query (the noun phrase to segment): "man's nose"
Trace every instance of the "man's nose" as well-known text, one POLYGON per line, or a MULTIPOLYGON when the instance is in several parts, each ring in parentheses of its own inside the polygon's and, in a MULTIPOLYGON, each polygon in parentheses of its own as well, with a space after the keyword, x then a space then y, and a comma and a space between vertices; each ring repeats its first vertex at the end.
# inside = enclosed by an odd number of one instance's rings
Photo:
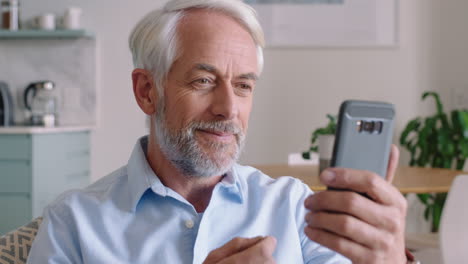
POLYGON ((231 120, 235 118, 238 114, 239 108, 237 100, 238 99, 231 84, 229 83, 222 83, 217 86, 214 91, 213 97, 212 110, 213 115, 222 120, 231 120))

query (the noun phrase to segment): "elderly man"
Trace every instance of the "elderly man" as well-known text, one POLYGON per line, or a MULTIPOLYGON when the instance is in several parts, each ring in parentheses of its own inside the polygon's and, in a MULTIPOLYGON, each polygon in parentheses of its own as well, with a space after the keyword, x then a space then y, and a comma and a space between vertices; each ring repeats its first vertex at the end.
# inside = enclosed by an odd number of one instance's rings
MULTIPOLYGON (((329 169, 320 176, 327 185, 366 193, 372 200, 353 192, 326 191, 315 195, 301 182, 289 177, 273 180, 254 168, 235 164, 244 143, 255 86, 263 65, 263 34, 254 13, 250 7, 237 0, 172 0, 163 9, 152 12, 140 21, 130 36, 130 44, 135 66, 132 75, 134 95, 139 106, 150 119, 150 134, 137 141, 128 164, 83 190, 76 190, 65 193, 44 210, 44 220, 30 253, 29 263, 203 263, 207 264, 250 263, 351 263, 406 263, 403 237, 406 206, 403 198, 393 186, 372 173, 343 169, 329 169)), ((391 182, 399 155, 394 147, 390 161, 387 178, 391 182)))

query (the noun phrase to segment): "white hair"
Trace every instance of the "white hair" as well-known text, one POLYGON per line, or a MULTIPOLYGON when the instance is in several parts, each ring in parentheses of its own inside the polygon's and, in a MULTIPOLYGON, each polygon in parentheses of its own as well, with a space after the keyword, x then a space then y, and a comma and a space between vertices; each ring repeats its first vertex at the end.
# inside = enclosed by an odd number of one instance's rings
POLYGON ((134 28, 129 38, 129 44, 133 57, 134 67, 149 70, 153 75, 160 99, 164 96, 163 84, 172 65, 177 58, 179 50, 177 34, 176 30, 178 23, 187 10, 197 8, 204 8, 221 12, 233 18, 246 28, 250 34, 256 46, 258 67, 259 73, 263 70, 263 57, 264 35, 253 8, 239 0, 171 0, 161 9, 155 10, 146 15, 134 28))

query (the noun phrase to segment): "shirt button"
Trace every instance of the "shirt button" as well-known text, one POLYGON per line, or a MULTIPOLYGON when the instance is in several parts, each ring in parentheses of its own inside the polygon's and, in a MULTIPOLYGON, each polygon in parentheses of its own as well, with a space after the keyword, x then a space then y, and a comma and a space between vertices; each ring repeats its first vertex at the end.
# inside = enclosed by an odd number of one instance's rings
POLYGON ((186 220, 185 222, 185 226, 190 229, 194 227, 194 222, 191 220, 186 220))

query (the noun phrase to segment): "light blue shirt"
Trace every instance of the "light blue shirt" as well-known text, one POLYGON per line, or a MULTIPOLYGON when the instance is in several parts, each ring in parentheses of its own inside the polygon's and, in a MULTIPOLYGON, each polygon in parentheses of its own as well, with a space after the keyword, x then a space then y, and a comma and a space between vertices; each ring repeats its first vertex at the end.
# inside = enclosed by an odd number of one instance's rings
POLYGON ((255 168, 245 166, 235 165, 215 187, 209 204, 203 214, 198 214, 195 209, 188 201, 171 189, 163 185, 147 162, 145 152, 148 138, 144 137, 136 144, 128 164, 84 189, 65 192, 44 210, 44 219, 30 252, 28 263, 114 263, 190 263, 201 264, 212 250, 220 247, 235 237, 251 237, 271 235, 278 239, 274 257, 278 264, 318 263, 351 263, 347 259, 307 238, 304 233, 306 210, 303 205, 304 199, 313 192, 299 180, 289 177, 284 177, 274 180, 255 168))

